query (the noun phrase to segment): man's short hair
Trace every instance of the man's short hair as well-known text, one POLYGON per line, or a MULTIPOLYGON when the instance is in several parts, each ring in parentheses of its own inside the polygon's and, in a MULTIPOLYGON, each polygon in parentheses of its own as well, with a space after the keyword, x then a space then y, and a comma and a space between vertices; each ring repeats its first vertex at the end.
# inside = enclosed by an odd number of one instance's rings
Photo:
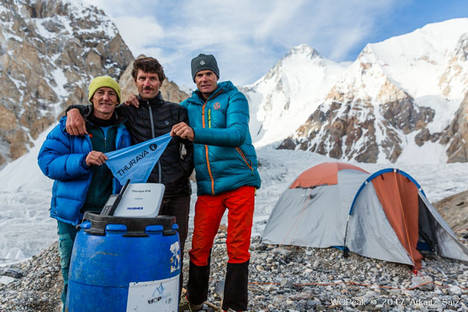
POLYGON ((162 83, 165 78, 165 76, 163 68, 161 65, 158 61, 158 60, 152 57, 139 57, 133 62, 132 76, 136 82, 138 71, 138 70, 142 70, 144 72, 151 73, 155 73, 159 76, 158 77, 161 82, 162 83))

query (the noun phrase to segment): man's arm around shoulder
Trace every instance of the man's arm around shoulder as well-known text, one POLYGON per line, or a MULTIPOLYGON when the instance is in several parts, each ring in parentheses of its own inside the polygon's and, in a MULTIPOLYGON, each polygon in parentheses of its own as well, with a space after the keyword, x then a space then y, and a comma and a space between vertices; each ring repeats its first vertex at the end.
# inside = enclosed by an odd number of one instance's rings
POLYGON ((78 135, 82 135, 87 134, 86 125, 85 121, 83 117, 85 115, 89 112, 90 108, 89 106, 81 105, 72 105, 67 108, 66 113, 67 118, 66 123, 66 130, 68 134, 77 136, 78 135))

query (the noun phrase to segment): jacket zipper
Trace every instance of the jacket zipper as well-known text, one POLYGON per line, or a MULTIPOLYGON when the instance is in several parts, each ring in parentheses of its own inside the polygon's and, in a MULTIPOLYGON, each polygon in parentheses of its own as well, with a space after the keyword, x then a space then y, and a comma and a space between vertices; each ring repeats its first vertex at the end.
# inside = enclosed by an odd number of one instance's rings
POLYGON ((252 172, 253 170, 253 169, 251 165, 247 160, 246 156, 245 155, 242 150, 238 147, 236 147, 237 152, 238 152, 244 161, 245 163, 252 172))
MULTIPOLYGON (((107 152, 107 135, 106 137, 107 132, 103 131, 104 137, 104 153, 107 152)), ((109 130, 110 129, 106 130, 109 131, 109 130)))
MULTIPOLYGON (((205 153, 207 165, 207 167, 211 182, 211 190, 213 196, 215 194, 214 189, 214 181, 210 165, 208 149, 208 145, 205 144, 205 153)), ((202 107, 202 127, 204 128, 206 127, 205 116, 205 108, 208 100, 207 99, 202 107)))
MULTIPOLYGON (((211 182, 211 189, 212 195, 215 195, 214 184, 214 180, 210 165, 208 149, 208 145, 205 144, 205 154, 207 165, 207 167, 211 182)), ((215 94, 214 94, 204 101, 204 103, 202 107, 202 127, 206 129, 205 112, 206 104, 207 104, 209 100, 216 97, 224 91, 221 89, 215 94)), ((208 127, 211 128, 211 111, 212 110, 208 109, 208 127)))
MULTIPOLYGON (((155 137, 154 120, 153 119, 152 110, 148 100, 147 99, 147 104, 148 106, 150 119, 151 127, 152 138, 156 138, 155 137)), ((162 179, 161 167, 160 160, 160 158, 157 163, 158 165, 158 183, 161 183, 162 179)))
POLYGON ((211 109, 208 109, 208 128, 211 128, 211 109))

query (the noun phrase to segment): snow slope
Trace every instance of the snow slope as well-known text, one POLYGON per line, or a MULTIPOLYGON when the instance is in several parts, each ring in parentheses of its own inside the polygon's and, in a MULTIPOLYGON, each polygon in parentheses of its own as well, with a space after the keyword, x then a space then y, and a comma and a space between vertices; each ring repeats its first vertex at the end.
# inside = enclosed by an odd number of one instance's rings
MULTIPOLYGON (((0 212, 0 265, 21 261, 34 255, 57 239, 55 220, 49 218, 48 210, 50 201, 52 181, 45 177, 37 166, 37 155, 40 144, 45 137, 43 134, 31 152, 6 166, 0 173, 0 180, 4 181, 0 190, 0 201, 2 205, 0 212)), ((257 149, 260 165, 259 169, 262 180, 262 187, 257 192, 253 231, 255 235, 261 234, 268 218, 276 202, 282 193, 300 172, 321 162, 331 160, 318 154, 301 151, 276 150, 270 146, 257 149)), ((421 164, 408 162, 396 165, 376 164, 357 164, 370 172, 387 167, 397 167, 409 173, 420 183, 431 201, 435 201, 467 189, 468 164, 463 163, 447 164, 421 164)), ((193 218, 193 206, 197 197, 193 194, 191 214, 193 218)))

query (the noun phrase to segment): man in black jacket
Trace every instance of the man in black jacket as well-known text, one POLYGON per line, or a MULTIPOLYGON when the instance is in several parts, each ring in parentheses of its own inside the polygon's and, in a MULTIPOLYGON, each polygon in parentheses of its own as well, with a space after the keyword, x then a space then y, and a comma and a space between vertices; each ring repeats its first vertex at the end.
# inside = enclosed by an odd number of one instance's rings
MULTIPOLYGON (((135 60, 133 66, 132 74, 139 93, 138 99, 139 107, 120 105, 117 109, 117 114, 124 114, 127 119, 126 126, 132 137, 132 143, 136 144, 167 133, 171 131, 172 126, 180 122, 188 122, 187 110, 178 104, 165 101, 162 97, 159 89, 165 77, 163 69, 159 62, 151 57, 143 57, 135 60)), ((191 189, 189 178, 193 170, 193 144, 189 141, 174 137, 169 144, 152 171, 148 183, 164 183, 165 191, 159 214, 175 216, 179 229, 182 260, 186 237, 188 232, 188 225, 191 189)), ((73 135, 82 135, 87 132, 81 115, 86 113, 88 106, 77 106, 70 107, 67 113, 67 122, 66 126, 67 132, 73 135)))

